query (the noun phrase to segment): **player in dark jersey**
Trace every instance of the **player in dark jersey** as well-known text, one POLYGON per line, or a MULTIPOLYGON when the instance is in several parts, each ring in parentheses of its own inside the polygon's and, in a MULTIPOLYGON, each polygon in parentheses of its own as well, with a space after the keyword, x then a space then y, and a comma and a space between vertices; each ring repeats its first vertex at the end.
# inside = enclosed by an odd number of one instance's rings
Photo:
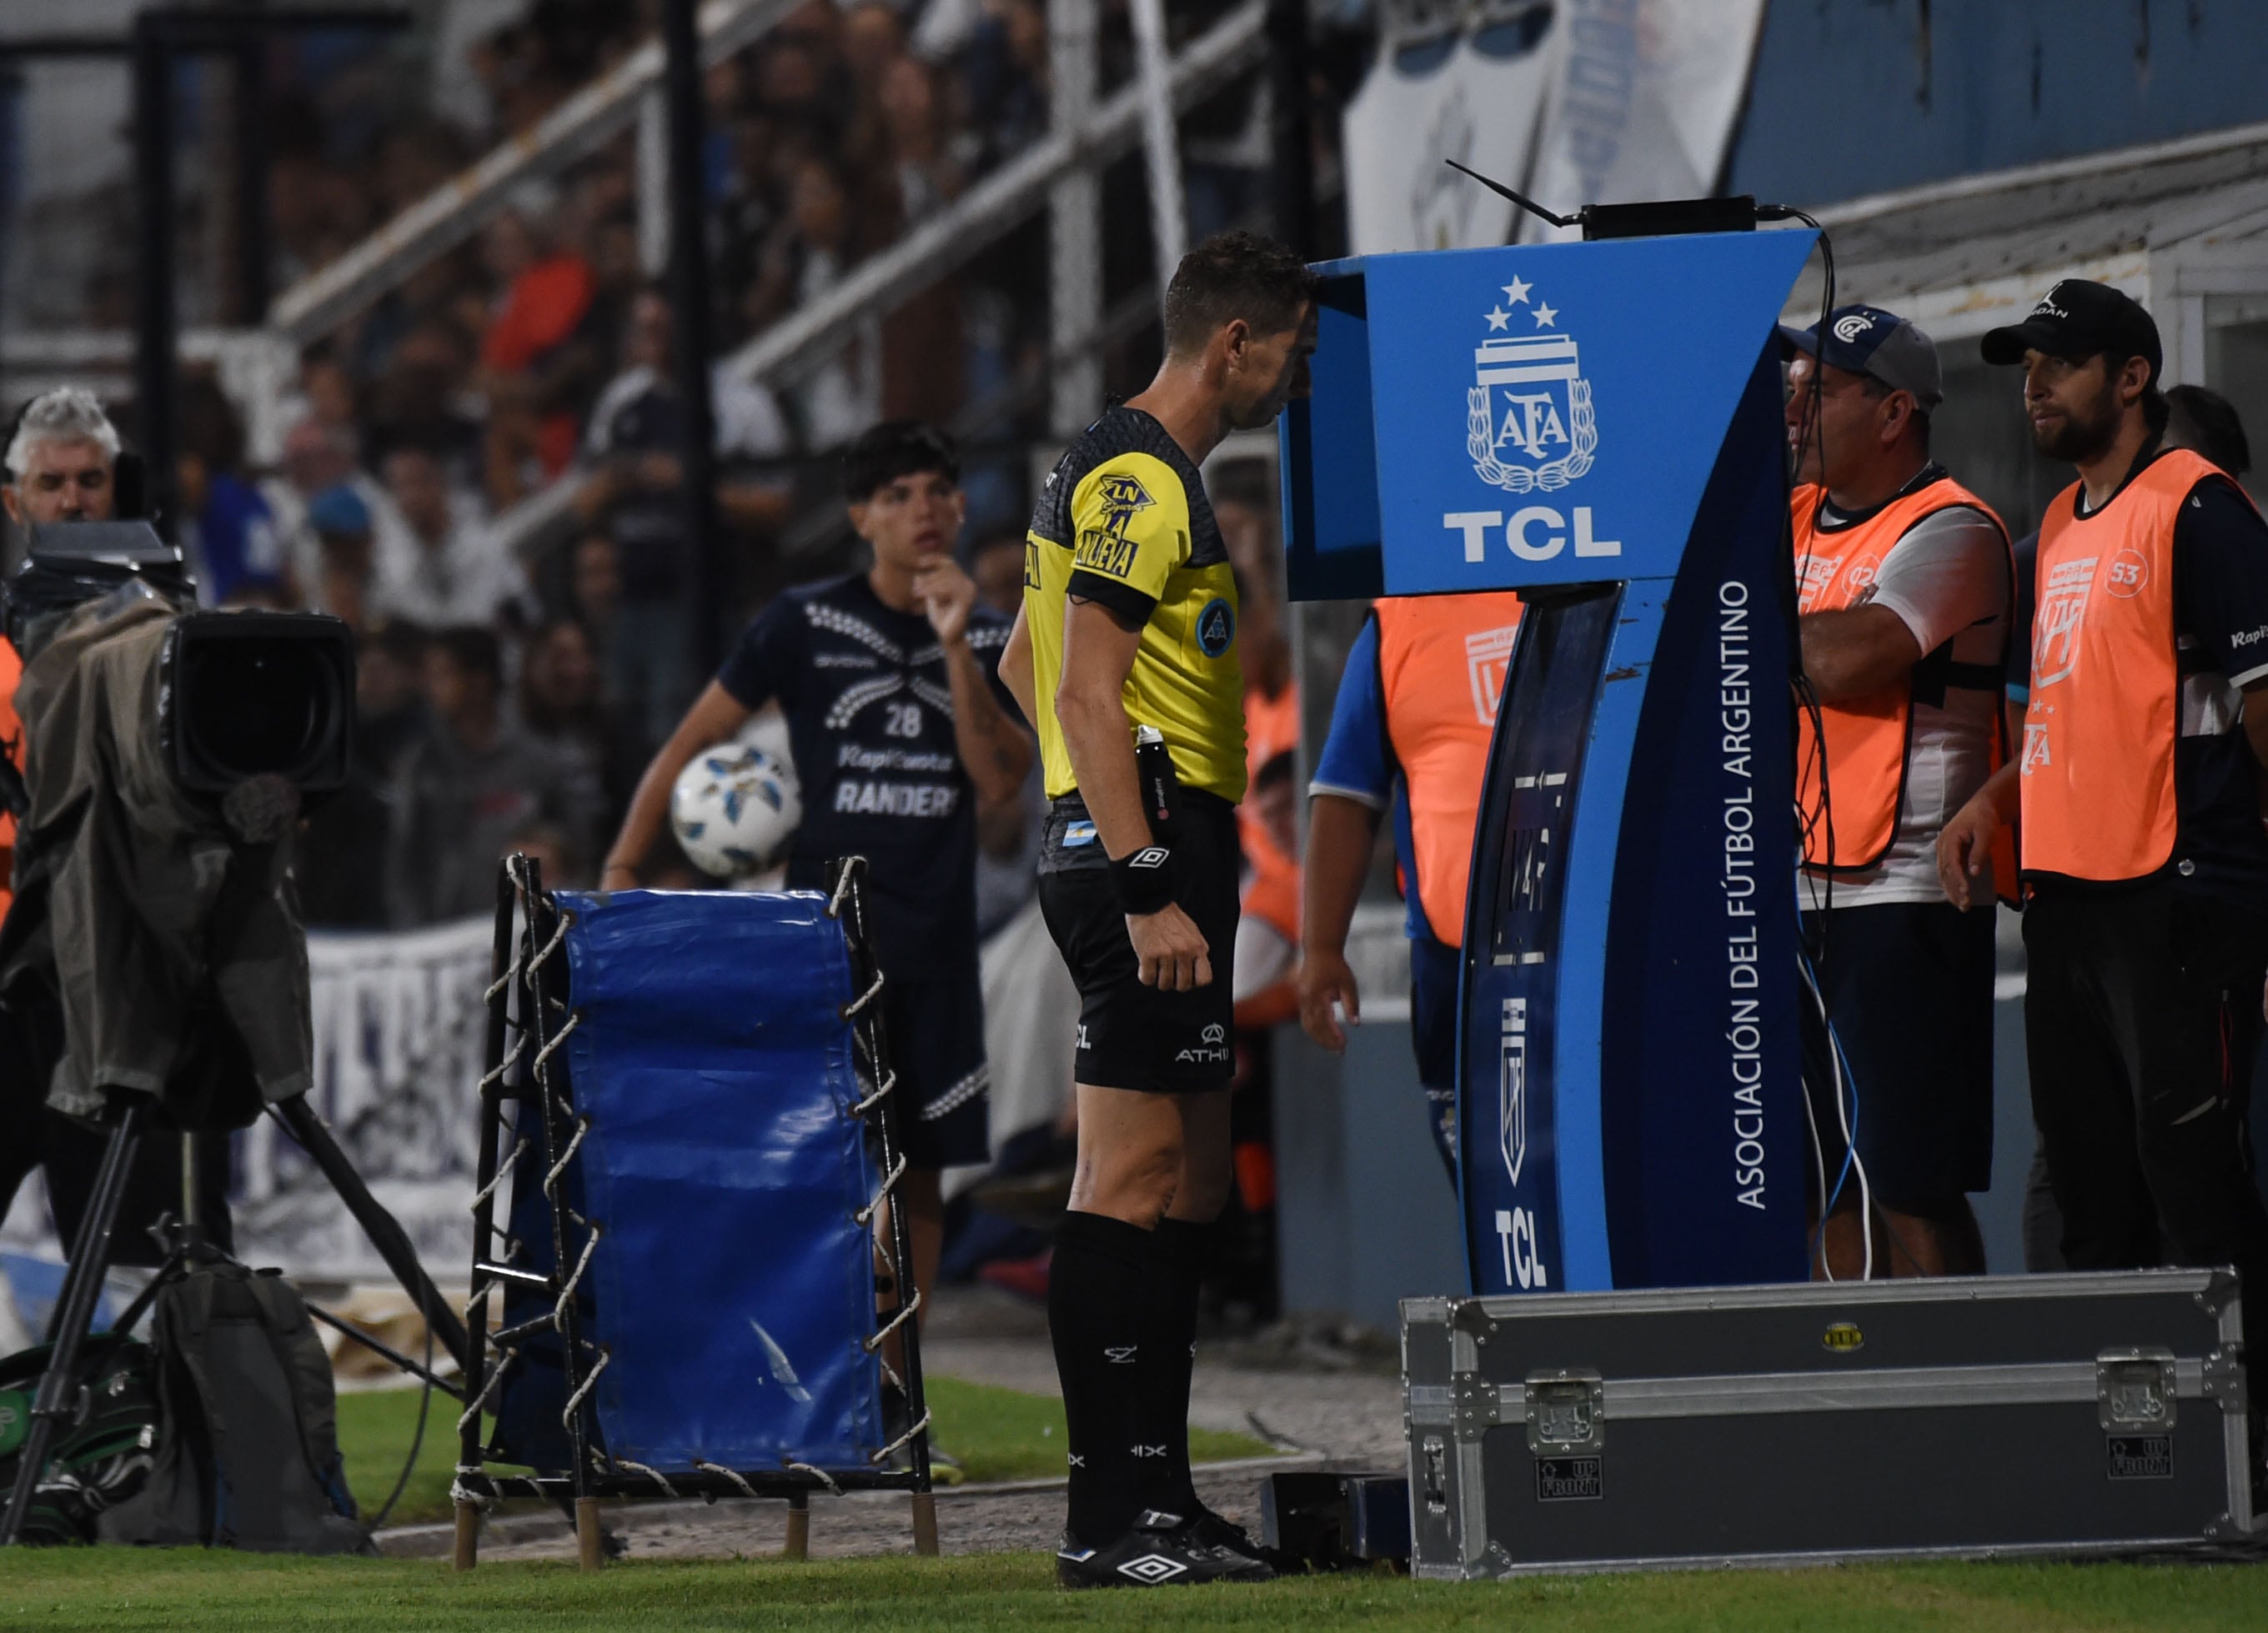
POLYGON ((975 908, 976 806, 1016 800, 1031 762, 1032 743, 993 673, 1010 629, 1005 618, 976 604, 975 585, 951 554, 964 516, 956 457, 946 439, 926 425, 898 421, 873 427, 850 447, 843 465, 850 522, 874 553, 869 570, 798 587, 781 595, 747 629, 644 773, 606 864, 601 888, 630 888, 665 823, 674 780, 692 757, 737 733, 757 709, 776 699, 785 715, 804 812, 786 863, 790 888, 822 888, 827 862, 850 854, 869 859, 869 930, 885 976, 885 1029, 892 1043, 909 1170, 902 1182, 918 1287, 926 1304, 942 1242, 939 1170, 987 1157, 987 1083, 975 908))
POLYGON ((1164 300, 1166 357, 1150 386, 1090 426, 1049 475, 1027 535, 1025 600, 1001 672, 1040 733, 1049 811, 1039 879, 1042 911, 1083 998, 1076 1062, 1079 1150, 1070 1206, 1057 1236, 1049 1311, 1068 1424, 1069 1514, 1057 1573, 1066 1586, 1263 1579, 1273 1573, 1246 1535, 1199 1503, 1188 1467, 1187 1416, 1200 1265, 1230 1182, 1231 959, 1238 916, 1239 856, 1233 811, 1246 781, 1235 583, 1198 469, 1231 430, 1266 426, 1291 397, 1305 395, 1315 333, 1314 279, 1287 249, 1246 233, 1211 239, 1182 260, 1164 300), (1137 727, 1159 732, 1179 789, 1170 827, 1152 826, 1138 784, 1137 727))

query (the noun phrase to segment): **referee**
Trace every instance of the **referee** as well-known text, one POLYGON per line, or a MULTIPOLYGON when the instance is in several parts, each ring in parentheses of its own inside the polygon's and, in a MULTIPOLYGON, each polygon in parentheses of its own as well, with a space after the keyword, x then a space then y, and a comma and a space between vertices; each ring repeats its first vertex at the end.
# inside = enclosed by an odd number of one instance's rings
POLYGON ((1049 809, 1039 870, 1042 909, 1083 1000, 1075 1055, 1079 1128, 1076 1177, 1051 1264, 1049 1313, 1068 1425, 1069 1512, 1057 1573, 1066 1587, 1264 1579, 1274 1574, 1245 1534, 1199 1504, 1188 1467, 1187 1415, 1200 1264, 1230 1181, 1231 956, 1238 919, 1239 855, 1234 810, 1246 782, 1236 583, 1197 467, 1232 430, 1263 428, 1308 386, 1316 282, 1286 248, 1236 232, 1211 239, 1184 257, 1164 297, 1165 359, 1147 389, 1091 424, 1048 477, 1027 541, 1024 602, 1000 673, 1038 729, 1049 809), (1152 826, 1135 745, 1138 727, 1160 734, 1177 787, 1170 824, 1152 826))

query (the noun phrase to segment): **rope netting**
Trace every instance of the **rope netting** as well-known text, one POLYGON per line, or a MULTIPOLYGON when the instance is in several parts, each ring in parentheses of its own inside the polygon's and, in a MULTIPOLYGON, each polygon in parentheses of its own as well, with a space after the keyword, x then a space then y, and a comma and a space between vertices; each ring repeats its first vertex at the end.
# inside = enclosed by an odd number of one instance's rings
MULTIPOLYGON (((535 864, 517 855, 504 864, 508 889, 500 893, 497 946, 504 966, 484 989, 495 1037, 507 1040, 479 1078, 484 1153, 509 1141, 509 1149, 472 1197, 475 1241, 471 1287, 464 1306, 484 1373, 457 1421, 461 1447, 452 1497, 486 1511, 506 1493, 543 1494, 562 1478, 491 1474, 479 1430, 484 1417, 494 1416, 507 1376, 525 1370, 524 1345, 534 1336, 555 1334, 563 1347, 566 1393, 558 1417, 573 1453, 566 1480, 583 1497, 591 1481, 632 1476, 662 1496, 675 1498, 685 1478, 600 1447, 592 1396, 615 1356, 578 1331, 578 1306, 605 1232, 577 1207, 569 1181, 593 1127, 592 1115, 578 1111, 555 1058, 585 1019, 559 997, 564 970, 555 970, 575 923, 574 911, 542 889, 535 864), (539 1188, 553 1235, 552 1272, 541 1276, 519 1268, 525 1245, 495 1216, 506 1181, 532 1159, 543 1164, 539 1188), (490 1327, 492 1297, 512 1285, 543 1293, 548 1306, 511 1326, 490 1327)), ((912 1286, 902 1219, 884 1211, 909 1169, 887 1113, 899 1078, 887 1062, 878 1003, 886 978, 865 953, 860 862, 843 864, 827 897, 827 916, 843 922, 862 987, 837 1012, 850 1027, 857 1090, 847 1113, 880 1132, 885 1175, 852 1219, 874 1237, 897 1290, 912 1286)), ((738 1469, 702 1456, 691 1458, 692 1471, 747 1497, 759 1497, 758 1481, 793 1475, 798 1487, 842 1493, 842 1480, 821 1466, 784 1455, 775 1471, 738 1469)), ((916 1320, 924 1302, 917 1289, 858 1343, 892 1388, 913 1394, 882 1348, 916 1320)), ((924 1405, 909 1426, 866 1458, 870 1467, 887 1464, 928 1431, 932 1418, 924 1405)), ((908 1475, 911 1490, 927 1490, 925 1455, 908 1475)))

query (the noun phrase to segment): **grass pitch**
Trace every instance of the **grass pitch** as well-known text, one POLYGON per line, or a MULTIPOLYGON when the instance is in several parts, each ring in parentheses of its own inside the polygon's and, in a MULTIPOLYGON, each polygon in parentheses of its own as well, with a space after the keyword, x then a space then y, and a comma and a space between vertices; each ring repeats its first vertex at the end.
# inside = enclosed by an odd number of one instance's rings
POLYGON ((1749 1633, 1782 1629, 2040 1630, 2174 1628, 2255 1633, 2268 1623, 2268 1569, 2249 1567, 1950 1565, 1601 1577, 1468 1585, 1419 1584, 1385 1576, 1302 1578, 1262 1586, 1062 1593, 1052 1587, 1051 1561, 1037 1555, 813 1563, 630 1563, 587 1578, 566 1563, 490 1563, 460 1578, 446 1563, 289 1559, 188 1550, 141 1553, 105 1548, 14 1553, 0 1557, 0 1629, 209 1630, 370 1629, 501 1633, 512 1629, 873 1629, 902 1633, 943 1628, 1049 1627, 1236 1629, 1276 1633, 1296 1622, 1358 1628, 1521 1629, 1521 1633, 1706 1629, 1749 1633))
MULTIPOLYGON (((970 1482, 1060 1476, 1064 1471, 1064 1423, 1060 1400, 941 1378, 926 1380, 937 1443, 961 1460, 970 1482)), ((374 1515, 398 1478, 415 1437, 420 1391, 387 1390, 342 1394, 338 1401, 339 1440, 350 1486, 366 1516, 374 1515)), ((406 1524, 448 1518, 448 1495, 456 1454, 457 1402, 436 1392, 415 1471, 388 1523, 406 1524)), ((1270 1448, 1255 1438, 1199 1430, 1191 1431, 1191 1453, 1201 1462, 1265 1455, 1270 1448)))
MULTIPOLYGON (((1565 1578, 1476 1585, 1420 1584, 1387 1575, 1300 1578, 1260 1586, 1062 1593, 1046 1555, 1018 1554, 927 1560, 902 1556, 794 1564, 780 1561, 623 1562, 587 1578, 565 1563, 492 1562, 460 1577, 442 1560, 298 1559, 215 1551, 98 1548, 0 1553, 0 1629, 162 1629, 169 1633, 401 1629, 424 1633, 708 1629, 874 1629, 902 1633, 948 1628, 1205 1629, 1280 1633, 1288 1626, 1635 1633, 1696 1629, 1754 1633, 1779 1629, 1992 1629, 1994 1633, 2158 1628, 2259 1633, 2268 1627, 2268 1566, 1955 1564, 1565 1578)), ((932 1388, 939 1435, 980 1480, 1058 1473, 1064 1434, 1059 1401, 941 1379, 932 1388)), ((411 1439, 418 1397, 399 1391, 342 1397, 341 1438, 357 1497, 372 1509, 391 1488, 411 1439)), ((395 1519, 442 1518, 454 1451, 454 1404, 437 1395, 416 1469, 395 1519)), ((1195 1448, 1206 1459, 1252 1454, 1265 1448, 1237 1436, 1197 1436, 1195 1448)))

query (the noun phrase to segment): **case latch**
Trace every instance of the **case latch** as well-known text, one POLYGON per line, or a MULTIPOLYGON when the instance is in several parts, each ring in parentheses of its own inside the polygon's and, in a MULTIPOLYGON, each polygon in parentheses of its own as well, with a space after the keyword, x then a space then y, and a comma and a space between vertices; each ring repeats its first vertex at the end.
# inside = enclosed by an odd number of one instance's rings
POLYGON ((1427 1435, 1422 1444, 1423 1500, 1429 1513, 1437 1517, 1446 1514, 1447 1508, 1447 1448, 1440 1435, 1427 1435))
POLYGON ((1531 1452, 1543 1456, 1595 1452, 1602 1449, 1605 1416, 1602 1379, 1596 1372, 1571 1369, 1531 1372, 1525 1380, 1525 1408, 1528 1445, 1531 1452))
POLYGON ((2104 1350, 2096 1359, 2099 1425, 2106 1431, 2164 1431, 2174 1428, 2176 1418, 2176 1377, 2175 1356, 2169 1350, 2156 1348, 2104 1350))

